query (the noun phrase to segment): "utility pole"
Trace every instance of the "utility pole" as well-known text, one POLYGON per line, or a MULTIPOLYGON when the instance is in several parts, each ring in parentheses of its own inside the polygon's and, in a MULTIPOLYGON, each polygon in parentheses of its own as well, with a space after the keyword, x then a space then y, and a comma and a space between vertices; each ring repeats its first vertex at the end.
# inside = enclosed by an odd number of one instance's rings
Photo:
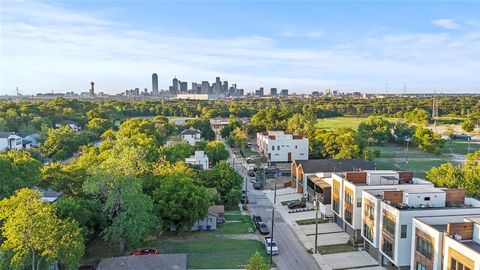
POLYGON ((270 265, 273 265, 273 258, 272 247, 274 231, 274 224, 275 210, 276 200, 277 178, 275 178, 274 183, 274 200, 272 210, 271 232, 271 236, 270 253, 270 265))
POLYGON ((316 214, 315 221, 315 238, 314 253, 318 253, 317 249, 318 237, 318 220, 319 204, 318 195, 316 192, 316 188, 314 185, 315 191, 315 197, 314 201, 316 214))

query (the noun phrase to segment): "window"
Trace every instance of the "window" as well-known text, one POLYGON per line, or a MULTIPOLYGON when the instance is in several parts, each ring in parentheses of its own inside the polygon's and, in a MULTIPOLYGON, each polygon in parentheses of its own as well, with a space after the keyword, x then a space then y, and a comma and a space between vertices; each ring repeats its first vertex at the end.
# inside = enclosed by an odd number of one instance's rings
POLYGON ((365 203, 364 214, 367 217, 372 220, 374 219, 374 207, 371 205, 367 203, 365 203))
POLYGON ((382 247, 382 251, 388 256, 392 259, 394 259, 393 252, 393 244, 387 240, 384 239, 384 241, 382 247))
POLYGON ((430 197, 424 197, 425 202, 426 201, 430 201, 430 197))
POLYGON ((406 238, 407 236, 407 225, 401 225, 401 238, 406 238))
POLYGON ((470 270, 470 268, 465 266, 464 265, 453 258, 451 258, 450 265, 450 270, 470 270))
POLYGON ((280 150, 280 146, 277 146, 277 150, 280 150))
POLYGON ((422 255, 429 259, 432 259, 432 243, 423 237, 417 236, 416 241, 416 251, 422 255))
POLYGON ((383 215, 383 228, 388 232, 393 235, 394 233, 395 235, 395 222, 390 219, 385 215, 383 215))
POLYGON ((416 266, 416 270, 427 270, 425 266, 420 263, 417 263, 416 266))
POLYGON ((335 200, 333 200, 333 205, 332 207, 334 211, 338 213, 339 211, 339 202, 335 200))
POLYGON ((357 206, 357 207, 361 207, 362 205, 362 198, 357 198, 357 204, 356 202, 357 206))
POLYGON ((371 241, 373 241, 373 229, 369 226, 366 224, 364 224, 364 232, 363 230, 364 236, 365 238, 371 241))
POLYGON ((272 151, 276 150, 275 149, 275 146, 272 146, 272 151))
POLYGON ((345 199, 346 203, 351 204, 352 204, 352 200, 353 200, 351 193, 350 193, 346 191, 345 192, 345 199))
POLYGON ((299 148, 297 147, 299 146, 295 145, 295 149, 299 148))
POLYGON ((352 214, 349 210, 345 210, 345 221, 351 224, 352 224, 352 214))

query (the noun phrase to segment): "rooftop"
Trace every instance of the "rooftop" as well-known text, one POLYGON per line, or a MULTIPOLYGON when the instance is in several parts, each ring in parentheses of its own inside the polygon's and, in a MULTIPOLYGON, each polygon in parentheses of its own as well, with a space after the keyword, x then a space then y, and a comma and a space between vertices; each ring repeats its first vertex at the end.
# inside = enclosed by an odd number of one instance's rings
POLYGON ((371 162, 367 161, 363 159, 311 159, 309 160, 296 160, 297 167, 301 164, 304 172, 305 173, 330 172, 340 172, 360 170, 371 170, 375 169, 375 164, 371 162))
POLYGON ((191 135, 202 134, 201 131, 191 128, 184 130, 181 132, 181 135, 191 135))

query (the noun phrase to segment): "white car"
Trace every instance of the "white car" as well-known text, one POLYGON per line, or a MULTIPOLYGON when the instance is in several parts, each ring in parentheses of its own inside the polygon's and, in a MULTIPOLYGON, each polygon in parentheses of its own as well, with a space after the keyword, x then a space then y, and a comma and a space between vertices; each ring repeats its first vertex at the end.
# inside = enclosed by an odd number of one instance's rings
POLYGON ((278 255, 279 253, 278 247, 275 240, 272 238, 267 236, 266 238, 265 236, 265 243, 266 251, 268 255, 272 254, 274 255, 278 255))

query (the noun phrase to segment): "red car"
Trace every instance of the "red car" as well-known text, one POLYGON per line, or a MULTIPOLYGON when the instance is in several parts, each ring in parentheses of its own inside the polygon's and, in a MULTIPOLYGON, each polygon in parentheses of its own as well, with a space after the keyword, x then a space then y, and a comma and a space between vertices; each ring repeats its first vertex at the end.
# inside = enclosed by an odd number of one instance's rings
POLYGON ((133 256, 150 255, 154 255, 159 254, 158 250, 153 248, 149 248, 145 249, 141 249, 137 250, 132 254, 133 256))

